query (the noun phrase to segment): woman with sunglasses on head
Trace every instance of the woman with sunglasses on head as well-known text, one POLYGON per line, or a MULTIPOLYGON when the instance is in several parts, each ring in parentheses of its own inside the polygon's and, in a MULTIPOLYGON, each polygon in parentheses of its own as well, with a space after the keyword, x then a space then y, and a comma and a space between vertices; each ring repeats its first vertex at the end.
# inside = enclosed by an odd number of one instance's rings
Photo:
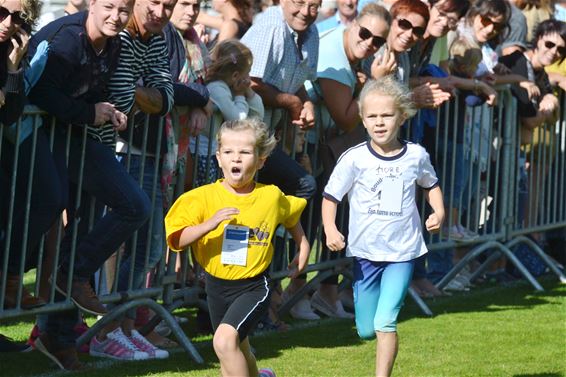
MULTIPOLYGON (((319 123, 322 137, 326 140, 343 138, 345 134, 353 135, 352 131, 361 130, 362 139, 364 135, 357 101, 360 90, 367 78, 361 70, 361 61, 371 56, 385 44, 391 21, 390 15, 385 8, 374 3, 370 3, 363 8, 354 21, 347 27, 339 26, 321 37, 317 70, 317 80, 313 84, 313 89, 320 101, 317 119, 319 123)), ((318 291, 312 296, 311 305, 320 312, 330 317, 353 318, 352 314, 345 311, 341 302, 338 298, 338 275, 322 281, 318 291)), ((307 302, 301 301, 291 309, 291 315, 296 318, 316 319, 319 317, 311 312, 307 302)), ((316 186, 322 189, 336 162, 326 158, 322 158, 325 173, 320 178, 324 181, 316 186)), ((305 284, 305 277, 293 279, 286 293, 291 295, 305 284)), ((382 64, 389 64, 389 70, 394 64, 394 58, 382 64)), ((348 144, 358 144, 358 140, 351 142, 343 140, 348 144)), ((338 257, 337 253, 331 253, 330 258, 338 257)), ((316 203, 320 206, 320 195, 316 203)), ((328 253, 327 248, 322 253, 328 253)), ((321 258, 328 258, 327 254, 321 258)))

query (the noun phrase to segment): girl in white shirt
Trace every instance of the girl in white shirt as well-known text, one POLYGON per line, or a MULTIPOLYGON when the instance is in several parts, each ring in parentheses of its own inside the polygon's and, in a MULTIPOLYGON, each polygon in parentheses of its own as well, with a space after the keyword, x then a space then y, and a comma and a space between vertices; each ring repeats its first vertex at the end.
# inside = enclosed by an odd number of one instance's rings
POLYGON ((360 95, 359 105, 361 118, 369 136, 369 141, 361 143, 349 149, 340 157, 323 193, 322 214, 327 246, 332 251, 342 250, 345 246, 344 237, 335 225, 337 205, 347 193, 350 207, 347 255, 353 257, 353 284, 356 325, 359 336, 365 339, 377 338, 376 376, 390 376, 398 347, 396 328, 397 318, 411 279, 415 259, 427 252, 421 229, 421 222, 415 199, 417 185, 425 190, 425 197, 433 209, 425 224, 429 233, 438 231, 444 219, 443 196, 427 152, 422 146, 399 140, 399 131, 403 123, 416 113, 408 88, 390 76, 367 82, 360 95))

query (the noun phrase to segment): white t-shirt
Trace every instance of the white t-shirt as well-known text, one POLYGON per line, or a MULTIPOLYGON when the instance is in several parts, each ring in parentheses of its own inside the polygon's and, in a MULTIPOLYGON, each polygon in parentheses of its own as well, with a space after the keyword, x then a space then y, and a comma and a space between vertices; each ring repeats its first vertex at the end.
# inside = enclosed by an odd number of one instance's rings
POLYGON ((417 144, 405 142, 402 150, 398 155, 390 157, 380 156, 372 147, 368 141, 348 149, 340 158, 324 190, 324 197, 335 202, 340 202, 347 193, 350 207, 347 256, 353 256, 375 261, 395 262, 412 260, 426 253, 427 249, 421 231, 421 222, 415 199, 416 185, 428 189, 435 186, 438 180, 428 154, 424 148, 417 144))

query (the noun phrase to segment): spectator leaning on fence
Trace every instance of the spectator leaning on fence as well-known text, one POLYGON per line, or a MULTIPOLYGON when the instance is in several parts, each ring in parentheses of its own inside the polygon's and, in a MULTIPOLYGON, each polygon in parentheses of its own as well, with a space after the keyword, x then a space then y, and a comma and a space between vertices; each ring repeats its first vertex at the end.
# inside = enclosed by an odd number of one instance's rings
MULTIPOLYGON (((286 121, 302 128, 310 128, 314 126, 314 106, 308 97, 304 85, 305 81, 316 77, 316 67, 318 59, 318 32, 313 24, 317 17, 320 0, 309 1, 297 0, 283 0, 279 6, 269 8, 257 18, 252 26, 241 40, 251 51, 253 56, 253 63, 250 73, 252 88, 262 99, 265 109, 264 122, 273 130, 284 126, 286 121)), ((314 194, 316 187, 314 180, 300 165, 278 147, 268 159, 258 178, 260 182, 276 184, 283 192, 309 199, 314 194)))
MULTIPOLYGON (((180 250, 190 245, 199 263, 206 271, 206 289, 210 316, 214 330, 213 347, 219 359, 223 376, 258 376, 256 361, 250 347, 248 335, 262 316, 267 313, 271 294, 270 279, 267 270, 273 258, 272 239, 279 224, 284 224, 301 249, 290 266, 290 275, 295 276, 307 266, 310 247, 299 221, 300 216, 307 202, 303 199, 285 195, 275 186, 256 183, 254 177, 277 142, 264 124, 257 119, 224 122, 217 135, 218 149, 216 156, 225 177, 214 183, 197 188, 181 196, 172 207, 165 220, 168 244, 172 250, 180 250)), ((272 370, 259 370, 259 376, 275 376, 272 370)))
POLYGON ((345 238, 338 230, 335 223, 338 203, 348 194, 350 208, 347 256, 354 257, 353 285, 356 293, 355 308, 356 325, 359 336, 365 339, 377 338, 376 376, 390 376, 398 347, 396 328, 397 317, 410 283, 415 259, 428 252, 421 231, 421 222, 415 199, 415 192, 417 184, 425 190, 425 196, 433 211, 424 224, 429 232, 439 231, 444 218, 444 206, 438 180, 427 153, 421 145, 400 141, 399 132, 404 121, 414 115, 415 111, 408 89, 390 76, 376 80, 367 82, 360 95, 360 111, 363 122, 371 140, 361 143, 345 152, 339 160, 324 190, 322 213, 327 246, 335 252, 345 248, 345 238))
MULTIPOLYGON (((45 133, 39 129, 35 149, 35 159, 31 159, 34 146, 30 128, 22 124, 18 135, 16 122, 21 115, 25 104, 24 77, 24 65, 22 61, 26 55, 32 26, 39 14, 40 4, 34 0, 0 1, 0 128, 3 136, 1 140, 0 193, 0 260, 4 261, 4 251, 8 252, 7 276, 2 276, 3 266, 0 262, 0 290, 3 288, 1 281, 6 278, 4 309, 15 308, 17 301, 18 288, 22 281, 21 270, 27 269, 29 262, 33 264, 31 252, 35 249, 41 238, 62 210, 63 202, 59 180, 53 180, 51 174, 55 169, 45 133), (30 203, 29 221, 26 215, 28 177, 33 181, 30 203), (8 233, 9 208, 11 199, 13 207, 10 232, 8 233), (16 179, 14 197, 11 197, 10 186, 12 175, 16 179), (19 265, 23 253, 27 254, 23 266, 19 265), (33 176, 29 177, 29 171, 33 171, 33 176), (25 231, 27 225, 27 235, 25 231)), ((26 288, 22 286, 21 309, 30 309, 46 304, 41 298, 32 296, 26 288)))
MULTIPOLYGON (((4 289, 4 309, 16 308, 18 288, 23 281, 20 271, 21 252, 25 252, 30 260, 29 251, 33 250, 44 233, 62 210, 63 205, 61 195, 60 181, 52 179, 48 172, 53 172, 55 168, 46 137, 42 131, 38 132, 35 149, 35 160, 31 159, 33 139, 29 134, 23 141, 8 137, 9 130, 16 137, 16 122, 22 113, 25 101, 24 80, 24 66, 20 63, 25 56, 29 42, 31 27, 39 15, 40 3, 34 0, 0 1, 0 133, 4 134, 0 142, 1 153, 0 178, 0 260, 4 261, 5 249, 9 254, 5 289, 2 283, 4 277, 0 272, 0 289, 4 289), (26 221, 26 200, 29 171, 33 172, 33 182, 30 207, 27 238, 27 248, 23 251, 26 221), (10 203, 13 199, 12 229, 9 235, 7 231, 10 203), (12 198, 10 191, 10 179, 13 175, 16 168, 15 196, 12 198), (16 143, 21 144, 16 157, 16 143), (18 166, 13 165, 17 156, 18 166), (10 245, 5 244, 10 238, 10 245)), ((46 304, 42 299, 33 296, 26 288, 22 286, 21 309, 29 309, 46 304)), ((24 351, 28 347, 15 342, 0 334, 0 352, 24 351)))
MULTIPOLYGON (((95 314, 103 314, 107 311, 93 292, 89 280, 109 256, 148 219, 150 203, 146 195, 115 157, 113 149, 90 137, 83 140, 85 128, 89 125, 96 128, 110 121, 117 130, 126 126, 126 115, 108 102, 107 85, 118 64, 120 41, 118 34, 127 24, 133 5, 132 0, 91 0, 88 11, 65 17, 48 24, 33 37, 30 47, 30 54, 34 53, 39 43, 45 40, 49 41, 49 54, 43 74, 29 95, 30 101, 55 117, 57 122, 53 152, 58 162, 58 175, 65 182, 69 180, 75 185, 82 183, 83 201, 77 203, 74 197, 68 206, 69 222, 61 250, 62 263, 57 271, 56 290, 65 295, 69 289, 74 303, 84 311, 95 314), (99 202, 111 208, 104 217, 96 222, 92 230, 88 231, 88 221, 81 221, 79 225, 78 242, 75 249, 74 270, 70 269, 71 250, 74 223, 81 218, 87 219, 89 215, 82 210, 91 202, 84 197, 94 196, 99 202), (79 174, 83 150, 85 154, 83 175, 79 174), (65 167, 65 157, 68 152, 69 167, 65 167), (68 278, 73 282, 71 286, 67 287, 68 278)), ((72 329, 77 321, 77 311, 72 310, 49 314, 45 332, 36 341, 36 348, 51 358, 61 369, 79 369, 83 366, 78 360, 75 347, 76 336, 72 329)), ((78 192, 72 188, 70 194, 74 196, 78 192)))
MULTIPOLYGON (((134 103, 139 111, 146 114, 164 115, 171 110, 173 103, 173 86, 170 72, 168 51, 162 32, 169 21, 177 0, 137 0, 134 6, 132 17, 125 30, 120 33, 122 46, 118 66, 108 85, 109 97, 115 103, 117 108, 126 113, 130 113, 134 103)), ((114 358, 129 359, 166 358, 168 353, 155 347, 134 329, 135 311, 130 311, 125 318, 113 322, 104 328, 90 341, 90 355, 114 358)), ((145 267, 145 247, 136 249, 134 268, 134 289, 139 289, 143 284, 146 272, 145 267)), ((120 268, 119 287, 123 290, 127 289, 131 262, 131 257, 126 257, 120 268)), ((153 268, 165 252, 160 245, 150 245, 149 268, 153 268)), ((161 230, 160 224, 154 224, 158 227, 150 234, 139 234, 144 247, 149 237, 153 238, 155 231, 159 237, 161 230)), ((104 131, 114 131, 106 125, 101 134, 106 142, 111 142, 115 136, 104 131)), ((162 203, 156 202, 152 218, 163 216, 162 203)), ((153 182, 155 167, 145 166, 151 172, 145 178, 153 182)), ((145 116, 134 118, 137 126, 143 125, 145 116)), ((144 188, 151 196, 155 188, 146 184, 144 188)), ((127 146, 132 149, 142 146, 133 141, 127 146)), ((153 160, 148 157, 144 162, 150 166, 153 160)), ((157 124, 153 121, 150 127, 157 128, 157 124)))

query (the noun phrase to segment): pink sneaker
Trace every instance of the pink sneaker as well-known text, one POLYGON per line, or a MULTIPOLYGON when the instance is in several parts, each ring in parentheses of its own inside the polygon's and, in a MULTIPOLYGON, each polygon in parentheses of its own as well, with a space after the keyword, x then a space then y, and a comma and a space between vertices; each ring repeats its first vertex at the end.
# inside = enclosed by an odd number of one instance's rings
POLYGON ((258 370, 258 377, 276 377, 276 375, 274 371, 270 368, 263 368, 258 370))
POLYGON ((36 323, 33 327, 29 337, 26 343, 28 345, 35 349, 35 342, 37 338, 41 335, 39 328, 37 324, 36 323))
POLYGON ((123 334, 121 328, 117 328, 117 329, 108 334, 105 341, 99 341, 96 336, 91 339, 89 352, 91 356, 105 357, 122 360, 144 360, 149 359, 149 355, 145 352, 140 351, 130 340, 131 339, 123 334))
POLYGON ((169 353, 165 350, 160 349, 155 346, 150 342, 136 330, 132 330, 130 340, 136 347, 139 350, 148 354, 150 359, 164 359, 169 357, 169 353))

